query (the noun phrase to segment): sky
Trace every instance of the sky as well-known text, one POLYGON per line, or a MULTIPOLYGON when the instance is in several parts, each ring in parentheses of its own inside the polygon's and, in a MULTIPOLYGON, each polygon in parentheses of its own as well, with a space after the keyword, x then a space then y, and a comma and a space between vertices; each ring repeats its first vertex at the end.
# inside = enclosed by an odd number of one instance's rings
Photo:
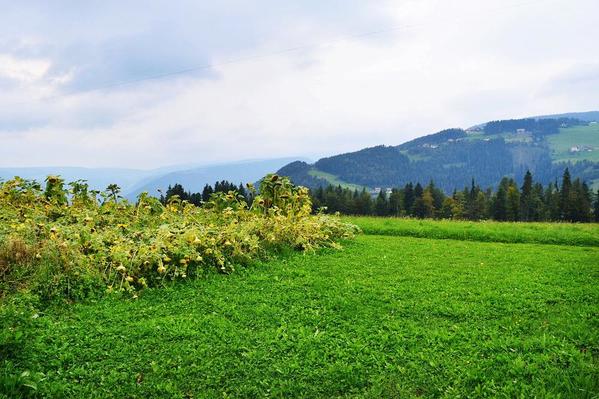
POLYGON ((490 120, 576 111, 599 110, 598 0, 401 0, 203 1, 191 0, 169 1, 58 0, 50 1, 0 1, 0 167, 49 166, 125 167, 146 169, 179 164, 208 164, 241 160, 289 157, 317 158, 382 144, 394 145, 450 127, 466 127, 490 120))

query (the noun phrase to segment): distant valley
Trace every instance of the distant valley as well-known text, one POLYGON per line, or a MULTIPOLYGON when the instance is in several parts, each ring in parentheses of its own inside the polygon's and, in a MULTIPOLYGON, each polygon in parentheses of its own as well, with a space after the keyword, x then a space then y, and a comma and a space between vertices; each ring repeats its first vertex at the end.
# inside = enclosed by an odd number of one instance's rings
POLYGON ((91 188, 102 190, 114 182, 120 186, 122 195, 130 199, 135 199, 139 193, 146 191, 152 195, 159 196, 158 190, 165 192, 168 187, 177 183, 181 184, 188 190, 200 192, 205 184, 212 184, 216 181, 225 180, 237 183, 255 182, 266 174, 273 172, 297 158, 278 158, 263 160, 252 160, 192 167, 188 166, 174 166, 150 170, 103 168, 49 167, 0 168, 0 179, 7 180, 17 176, 42 182, 49 175, 59 175, 67 182, 83 179, 87 181, 91 188))

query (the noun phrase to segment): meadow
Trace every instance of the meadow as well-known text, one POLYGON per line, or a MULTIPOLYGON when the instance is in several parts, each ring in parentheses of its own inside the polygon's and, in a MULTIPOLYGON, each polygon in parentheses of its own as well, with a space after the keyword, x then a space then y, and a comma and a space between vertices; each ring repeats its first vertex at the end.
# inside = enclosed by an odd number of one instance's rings
POLYGON ((343 219, 358 226, 367 234, 390 236, 399 236, 489 242, 512 243, 527 243, 550 244, 573 246, 588 246, 599 247, 599 224, 548 223, 540 222, 529 223, 484 221, 476 222, 470 221, 397 218, 390 217, 386 218, 361 216, 347 216, 343 219))
POLYGON ((560 129, 560 135, 551 135, 547 137, 548 143, 552 152, 552 156, 555 161, 570 161, 574 162, 584 160, 595 161, 599 161, 599 124, 593 124, 594 125, 572 127, 565 129, 560 129), (587 149, 591 149, 592 151, 585 150, 573 153, 569 150, 574 146, 583 146, 587 149))
POLYGON ((205 273, 192 280, 140 291, 137 300, 111 294, 98 299, 48 307, 29 321, 22 331, 23 346, 2 363, 0 391, 13 392, 18 383, 21 394, 43 397, 128 397, 132 398, 295 397, 318 398, 490 397, 595 398, 599 395, 599 256, 598 225, 465 223, 366 218, 347 218, 361 226, 366 233, 343 243, 344 250, 320 249, 313 253, 281 253, 277 258, 253 263, 231 274, 205 273))
POLYGON ((348 183, 341 180, 333 174, 327 173, 313 168, 307 173, 311 176, 318 178, 324 179, 330 184, 335 186, 339 186, 353 190, 362 191, 365 187, 354 184, 348 183))

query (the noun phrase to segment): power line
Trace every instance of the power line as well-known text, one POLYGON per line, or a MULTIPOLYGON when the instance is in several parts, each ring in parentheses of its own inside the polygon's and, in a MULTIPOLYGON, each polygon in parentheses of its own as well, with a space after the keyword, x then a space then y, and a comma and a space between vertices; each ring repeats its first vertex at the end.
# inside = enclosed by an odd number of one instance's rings
MULTIPOLYGON (((326 42, 301 45, 287 48, 271 52, 235 58, 219 62, 203 64, 187 68, 143 77, 134 79, 111 83, 93 88, 66 92, 29 101, 18 103, 16 104, 27 104, 35 102, 43 102, 78 95, 113 89, 115 88, 133 85, 144 82, 164 79, 176 76, 204 70, 212 69, 217 67, 257 60, 289 53, 329 46, 341 42, 349 41, 366 37, 379 35, 392 32, 405 31, 430 25, 430 23, 420 23, 422 24, 404 25, 394 25, 381 29, 344 36, 326 42)), ((547 3, 547 0, 536 0, 527 2, 514 4, 507 6, 499 7, 489 11, 493 12, 533 5, 540 3, 547 3)), ((467 18, 463 18, 451 22, 459 22, 467 18)))

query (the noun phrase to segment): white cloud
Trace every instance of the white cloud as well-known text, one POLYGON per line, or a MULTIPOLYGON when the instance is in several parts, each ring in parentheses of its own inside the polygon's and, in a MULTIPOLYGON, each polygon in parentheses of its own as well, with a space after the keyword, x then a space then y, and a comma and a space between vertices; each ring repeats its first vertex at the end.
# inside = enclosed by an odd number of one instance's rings
POLYGON ((13 79, 21 82, 30 83, 35 81, 45 76, 50 66, 50 62, 48 60, 38 59, 18 59, 9 54, 0 54, 0 78, 13 79))
MULTIPOLYGON (((378 144, 394 144, 447 127, 466 126, 492 119, 598 108, 595 86, 578 82, 564 86, 564 73, 582 68, 596 65, 595 40, 599 35, 599 28, 589 22, 599 10, 595 1, 579 1, 576 7, 564 8, 566 0, 530 3, 461 1, 410 1, 381 2, 372 15, 385 15, 387 26, 370 26, 372 32, 392 25, 397 28, 383 33, 346 40, 337 40, 348 33, 343 25, 320 28, 304 14, 295 21, 287 14, 285 31, 268 34, 243 51, 229 45, 230 51, 207 54, 213 65, 210 76, 191 74, 37 102, 31 101, 25 106, 10 106, 13 100, 23 98, 23 94, 0 94, 6 123, 0 125, 0 162, 5 165, 59 165, 152 167, 168 164, 301 155, 313 156, 332 154, 378 144), (254 54, 265 54, 297 44, 302 33, 314 43, 329 44, 233 63, 229 60, 254 54)), ((76 69, 62 70, 48 83, 49 62, 28 68, 29 83, 42 79, 37 93, 60 93, 60 86, 77 79, 76 69), (64 76, 62 83, 56 76, 64 76)), ((359 6, 354 3, 351 15, 356 22, 359 6)))

